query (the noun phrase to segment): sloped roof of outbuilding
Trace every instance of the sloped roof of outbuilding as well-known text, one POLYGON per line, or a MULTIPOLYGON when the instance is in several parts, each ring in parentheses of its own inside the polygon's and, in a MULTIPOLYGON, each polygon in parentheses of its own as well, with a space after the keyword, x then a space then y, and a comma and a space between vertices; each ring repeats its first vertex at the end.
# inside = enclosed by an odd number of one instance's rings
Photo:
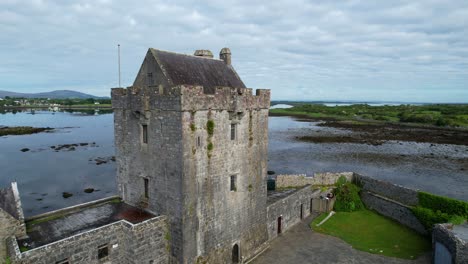
POLYGON ((199 85, 204 86, 205 90, 213 92, 215 86, 220 86, 238 88, 246 88, 244 84, 231 65, 227 65, 224 61, 216 59, 169 52, 150 48, 150 50, 165 75, 173 85, 181 85, 185 84, 190 85, 199 85))

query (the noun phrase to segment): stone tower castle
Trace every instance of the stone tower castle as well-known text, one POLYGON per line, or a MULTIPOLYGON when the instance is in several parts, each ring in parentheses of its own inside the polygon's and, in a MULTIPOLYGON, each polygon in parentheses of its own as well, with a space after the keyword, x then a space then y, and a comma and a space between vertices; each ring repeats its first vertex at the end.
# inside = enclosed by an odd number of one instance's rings
POLYGON ((268 239, 266 177, 268 133, 268 111, 270 103, 270 90, 257 90, 255 94, 245 86, 231 65, 231 51, 225 47, 220 53, 220 59, 215 59, 209 50, 197 50, 194 56, 149 49, 133 85, 125 89, 119 88, 112 89, 112 102, 115 118, 115 140, 118 169, 118 184, 121 197, 127 203, 144 208, 156 214, 168 216, 169 222, 172 261, 180 263, 239 263, 255 255, 268 239))

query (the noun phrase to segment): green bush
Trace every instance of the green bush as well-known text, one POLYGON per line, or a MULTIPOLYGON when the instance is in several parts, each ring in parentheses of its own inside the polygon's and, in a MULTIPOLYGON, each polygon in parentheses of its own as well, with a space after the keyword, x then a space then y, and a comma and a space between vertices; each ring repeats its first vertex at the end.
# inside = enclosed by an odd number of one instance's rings
POLYGON ((347 184, 347 178, 344 176, 340 176, 338 180, 336 181, 335 186, 338 187, 345 184, 346 182, 347 184))
POLYGON ((336 199, 334 207, 335 211, 339 211, 348 212, 356 211, 364 209, 364 205, 361 200, 359 194, 360 188, 355 185, 349 182, 340 185, 336 188, 334 192, 336 196, 336 199))
POLYGON ((435 195, 429 193, 423 192, 418 192, 419 204, 422 207, 430 209, 434 211, 440 211, 446 213, 450 215, 455 215, 462 216, 468 219, 468 203, 454 199, 449 198, 435 195))
POLYGON ((448 221, 450 223, 457 225, 463 224, 466 220, 466 218, 462 216, 454 215, 453 217, 452 215, 448 221))
POLYGON ((451 217, 449 214, 441 212, 440 210, 434 211, 430 209, 418 206, 412 209, 413 213, 424 226, 427 230, 432 230, 432 228, 435 224, 440 223, 444 223, 448 222, 451 217))

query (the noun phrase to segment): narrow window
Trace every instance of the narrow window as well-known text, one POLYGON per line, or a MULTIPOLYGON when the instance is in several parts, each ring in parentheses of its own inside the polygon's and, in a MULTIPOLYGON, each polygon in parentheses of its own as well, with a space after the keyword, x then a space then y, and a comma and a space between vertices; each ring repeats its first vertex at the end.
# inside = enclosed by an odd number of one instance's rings
POLYGON ((142 127, 142 142, 145 144, 149 143, 148 142, 148 128, 146 124, 143 124, 142 127))
POLYGON ((237 176, 234 175, 230 176, 230 191, 237 191, 236 177, 237 176))
POLYGON ((98 259, 102 259, 108 256, 109 255, 108 244, 104 244, 106 245, 99 246, 98 249, 98 259))
POLYGON ((149 86, 153 85, 154 84, 153 80, 153 76, 152 72, 148 72, 150 73, 147 73, 147 81, 149 86))
POLYGON ((236 124, 231 124, 231 140, 235 140, 236 138, 236 124))
POLYGON ((200 147, 201 145, 201 139, 199 135, 197 138, 197 146, 200 147))
POLYGON ((149 198, 149 179, 145 178, 144 179, 144 196, 145 198, 149 198))
POLYGON ((236 243, 233 247, 232 252, 232 262, 235 263, 239 263, 240 261, 239 247, 236 243))
POLYGON ((56 264, 69 264, 69 262, 68 258, 61 260, 56 262, 56 264))

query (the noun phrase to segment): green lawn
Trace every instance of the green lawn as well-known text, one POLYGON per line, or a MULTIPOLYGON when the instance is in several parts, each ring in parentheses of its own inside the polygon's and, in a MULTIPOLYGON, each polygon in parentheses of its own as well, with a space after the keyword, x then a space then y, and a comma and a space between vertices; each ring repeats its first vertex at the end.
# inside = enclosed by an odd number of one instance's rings
POLYGON ((322 233, 338 237, 350 244, 356 249, 376 254, 407 259, 414 259, 423 253, 431 250, 431 243, 429 238, 420 235, 414 231, 392 220, 380 215, 373 211, 364 210, 353 212, 338 212, 334 215, 326 222, 318 227, 315 225, 327 216, 323 214, 317 218, 310 224, 313 230, 322 233))

